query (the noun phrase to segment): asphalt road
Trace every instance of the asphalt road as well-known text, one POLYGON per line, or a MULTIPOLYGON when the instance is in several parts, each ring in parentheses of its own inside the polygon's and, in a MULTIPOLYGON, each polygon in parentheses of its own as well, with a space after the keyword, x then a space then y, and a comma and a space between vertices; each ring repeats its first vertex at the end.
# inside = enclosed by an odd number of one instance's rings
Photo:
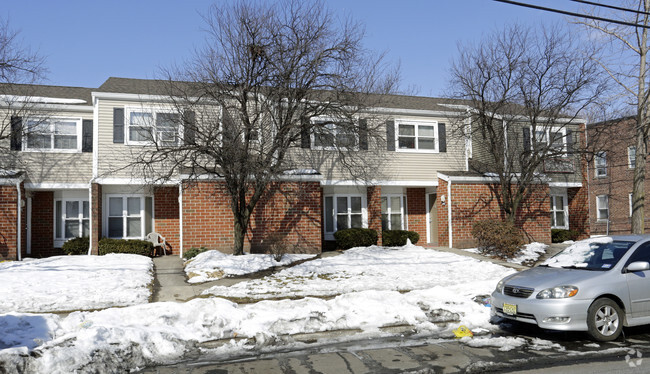
POLYGON ((175 365, 144 369, 141 373, 241 374, 245 373, 262 374, 338 374, 447 373, 509 372, 526 373, 618 373, 650 373, 650 326, 625 330, 625 336, 614 342, 596 344, 583 333, 570 333, 546 331, 531 325, 503 323, 500 332, 492 337, 519 337, 526 341, 526 345, 505 351, 496 346, 474 347, 462 341, 414 335, 340 343, 314 344, 304 349, 290 351, 281 349, 253 356, 227 357, 212 357, 207 353, 193 360, 175 365))

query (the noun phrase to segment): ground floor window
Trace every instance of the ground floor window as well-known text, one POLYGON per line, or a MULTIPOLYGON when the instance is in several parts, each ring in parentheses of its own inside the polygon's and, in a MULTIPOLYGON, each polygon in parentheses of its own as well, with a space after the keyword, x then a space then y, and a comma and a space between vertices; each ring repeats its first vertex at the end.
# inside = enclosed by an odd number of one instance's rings
POLYGON ((567 196, 565 195, 559 194, 557 195, 551 195, 551 224, 552 228, 557 229, 568 229, 568 223, 567 196))
POLYGON ((103 209, 107 210, 107 216, 105 234, 111 238, 142 238, 148 233, 152 231, 153 207, 153 200, 151 196, 133 195, 107 195, 106 200, 107 206, 103 209))
POLYGON ((608 201, 608 196, 606 195, 598 195, 596 200, 597 210, 597 220, 600 220, 604 221, 608 220, 609 216, 608 201))
POLYGON ((349 228, 359 228, 367 226, 364 222, 365 200, 361 195, 333 195, 324 197, 325 232, 328 239, 333 239, 332 234, 336 231, 349 228))
POLYGON ((87 237, 90 233, 90 225, 89 202, 87 199, 57 199, 55 202, 55 239, 64 241, 71 238, 78 237, 87 237))
POLYGON ((404 230, 404 195, 386 195, 381 197, 382 230, 404 230))

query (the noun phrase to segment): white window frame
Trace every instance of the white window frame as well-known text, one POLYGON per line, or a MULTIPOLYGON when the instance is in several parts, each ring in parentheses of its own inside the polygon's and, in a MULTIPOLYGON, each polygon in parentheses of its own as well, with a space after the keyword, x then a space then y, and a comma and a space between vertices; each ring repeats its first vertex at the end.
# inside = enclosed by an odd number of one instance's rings
POLYGON ((29 152, 45 152, 68 153, 80 153, 82 150, 82 118, 78 117, 32 117, 23 118, 22 151, 29 152), (60 121, 74 122, 76 127, 75 131, 76 141, 76 148, 55 148, 55 123, 60 121), (36 121, 42 124, 48 123, 49 131, 46 133, 50 135, 50 148, 30 148, 28 144, 28 135, 35 133, 33 130, 28 128, 28 123, 31 121, 36 121))
POLYGON ((597 221, 608 221, 609 219, 609 206, 608 195, 597 195, 596 200, 596 205, 597 221), (601 210, 606 210, 607 212, 607 217, 605 218, 604 219, 601 215, 601 210), (605 207, 601 207, 601 198, 604 198, 605 207))
POLYGON ((636 151, 636 147, 634 146, 629 146, 628 148, 627 146, 628 158, 628 168, 630 169, 634 169, 635 167, 636 151), (632 154, 634 154, 634 158, 633 159, 632 154))
POLYGON ((83 222, 88 220, 88 226, 90 229, 90 224, 91 212, 89 198, 58 198, 54 200, 53 213, 54 230, 53 231, 54 247, 59 248, 68 240, 74 238, 74 237, 65 237, 66 208, 67 202, 78 202, 79 206, 79 211, 77 219, 79 223, 79 235, 75 237, 79 237, 83 235, 83 222), (83 218, 83 202, 88 203, 89 211, 88 218, 83 218), (57 217, 57 207, 56 209, 57 202, 61 203, 60 217, 57 217), (62 236, 57 238, 57 230, 60 229, 62 236), (57 219, 60 219, 60 227, 57 227, 57 219))
POLYGON ((551 228, 554 229, 569 229, 569 220, 568 201, 568 197, 566 192, 564 193, 553 193, 549 196, 551 196, 551 213, 552 217, 551 222, 552 223, 551 228), (555 214, 558 212, 562 212, 564 216, 564 225, 557 225, 555 221, 555 214), (555 203, 557 197, 562 198, 563 204, 563 209, 559 210, 555 203))
POLYGON ((330 118, 323 117, 320 117, 312 119, 312 130, 310 135, 311 149, 318 150, 334 150, 338 149, 347 150, 359 150, 360 141, 358 127, 358 121, 356 120, 350 124, 351 128, 356 129, 353 133, 355 140, 354 146, 350 147, 343 147, 338 145, 338 139, 339 129, 343 126, 339 126, 339 123, 344 122, 330 118), (332 135, 334 144, 329 146, 316 145, 317 132, 321 129, 319 124, 324 124, 328 128, 332 135))
POLYGON ((547 128, 543 126, 540 128, 535 128, 535 132, 533 132, 533 128, 529 126, 530 136, 531 141, 530 144, 531 150, 535 150, 534 149, 536 143, 544 142, 548 146, 550 145, 551 133, 555 134, 559 133, 562 134, 561 141, 562 139, 562 149, 563 157, 566 157, 568 153, 567 138, 566 131, 568 130, 564 127, 553 127, 547 128), (537 133, 543 133, 543 138, 538 140, 537 133))
POLYGON ((603 151, 601 151, 596 154, 594 158, 594 168, 595 178, 602 178, 607 177, 608 173, 607 172, 607 152, 603 151), (603 160, 602 165, 598 160, 603 160), (604 171, 601 175, 600 171, 604 171))
MULTIPOLYGON (((125 136, 125 145, 151 145, 159 142, 159 132, 157 128, 157 116, 160 114, 173 114, 181 116, 179 112, 172 109, 145 107, 126 107, 125 110, 124 126, 125 136), (152 122, 150 127, 152 132, 152 140, 131 140, 131 123, 130 119, 132 113, 144 113, 151 114, 152 118, 152 122)), ((183 126, 179 126, 176 132, 177 140, 173 146, 179 146, 183 140, 183 126)))
POLYGON ((117 239, 143 239, 148 233, 146 230, 146 198, 151 198, 151 230, 154 232, 155 217, 154 216, 155 208, 153 196, 141 194, 107 194, 104 196, 103 207, 103 236, 108 238, 117 239), (119 217, 117 216, 110 216, 110 198, 122 198, 122 236, 116 237, 109 236, 109 217, 119 217), (140 217, 141 232, 141 236, 126 236, 127 232, 128 217, 140 217), (140 198, 140 216, 128 216, 128 198, 140 198))
POLYGON ((361 210, 362 228, 368 228, 367 207, 367 198, 363 194, 351 193, 342 193, 338 194, 328 194, 323 196, 323 228, 325 240, 334 240, 334 234, 338 229, 337 199, 341 197, 346 197, 348 201, 348 222, 351 222, 351 198, 356 197, 361 198, 361 210), (332 214, 332 231, 328 231, 326 223, 328 214, 332 214), (328 212, 326 208, 326 200, 328 197, 332 197, 332 211, 328 212))
POLYGON ((397 152, 412 153, 439 153, 439 132, 438 121, 408 120, 410 119, 395 119, 395 149, 397 152), (415 140, 415 148, 400 148, 399 143, 399 137, 400 139, 399 131, 400 125, 411 125, 415 126, 415 134, 413 137, 415 140), (419 149, 419 138, 429 138, 431 137, 420 136, 419 131, 419 126, 433 126, 434 134, 434 149, 419 149))
MULTIPOLYGON (((401 220, 401 230, 406 230, 405 220, 406 222, 405 213, 405 208, 406 202, 405 195, 401 194, 385 194, 381 196, 380 202, 381 204, 381 199, 387 198, 387 202, 391 200, 391 198, 395 197, 399 197, 400 205, 400 212, 399 212, 401 220)), ((386 214, 388 215, 387 226, 388 226, 387 230, 396 230, 390 226, 392 226, 392 221, 389 216, 396 214, 392 210, 390 204, 387 204, 387 211, 385 214, 383 210, 379 213, 382 215, 382 231, 383 229, 383 215, 386 214)))
POLYGON ((629 205, 629 217, 632 217, 633 209, 633 193, 629 193, 628 195, 629 205))

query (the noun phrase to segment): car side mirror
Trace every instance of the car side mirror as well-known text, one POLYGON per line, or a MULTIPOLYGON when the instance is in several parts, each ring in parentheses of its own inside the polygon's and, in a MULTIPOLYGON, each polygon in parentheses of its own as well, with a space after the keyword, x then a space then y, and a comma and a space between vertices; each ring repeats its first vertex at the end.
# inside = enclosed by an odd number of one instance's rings
POLYGON ((633 262, 626 267, 626 272, 636 272, 641 271, 650 270, 650 263, 649 263, 645 261, 635 261, 637 262, 633 262))

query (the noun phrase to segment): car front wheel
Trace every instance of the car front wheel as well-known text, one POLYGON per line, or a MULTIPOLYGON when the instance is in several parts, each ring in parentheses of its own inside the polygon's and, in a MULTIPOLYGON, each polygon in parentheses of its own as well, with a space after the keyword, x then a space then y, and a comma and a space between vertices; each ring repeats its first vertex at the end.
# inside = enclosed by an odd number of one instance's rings
POLYGON ((616 302, 607 298, 602 298, 593 302, 588 311, 587 323, 588 325, 588 332, 596 341, 613 341, 620 335, 623 325, 623 312, 616 302))

